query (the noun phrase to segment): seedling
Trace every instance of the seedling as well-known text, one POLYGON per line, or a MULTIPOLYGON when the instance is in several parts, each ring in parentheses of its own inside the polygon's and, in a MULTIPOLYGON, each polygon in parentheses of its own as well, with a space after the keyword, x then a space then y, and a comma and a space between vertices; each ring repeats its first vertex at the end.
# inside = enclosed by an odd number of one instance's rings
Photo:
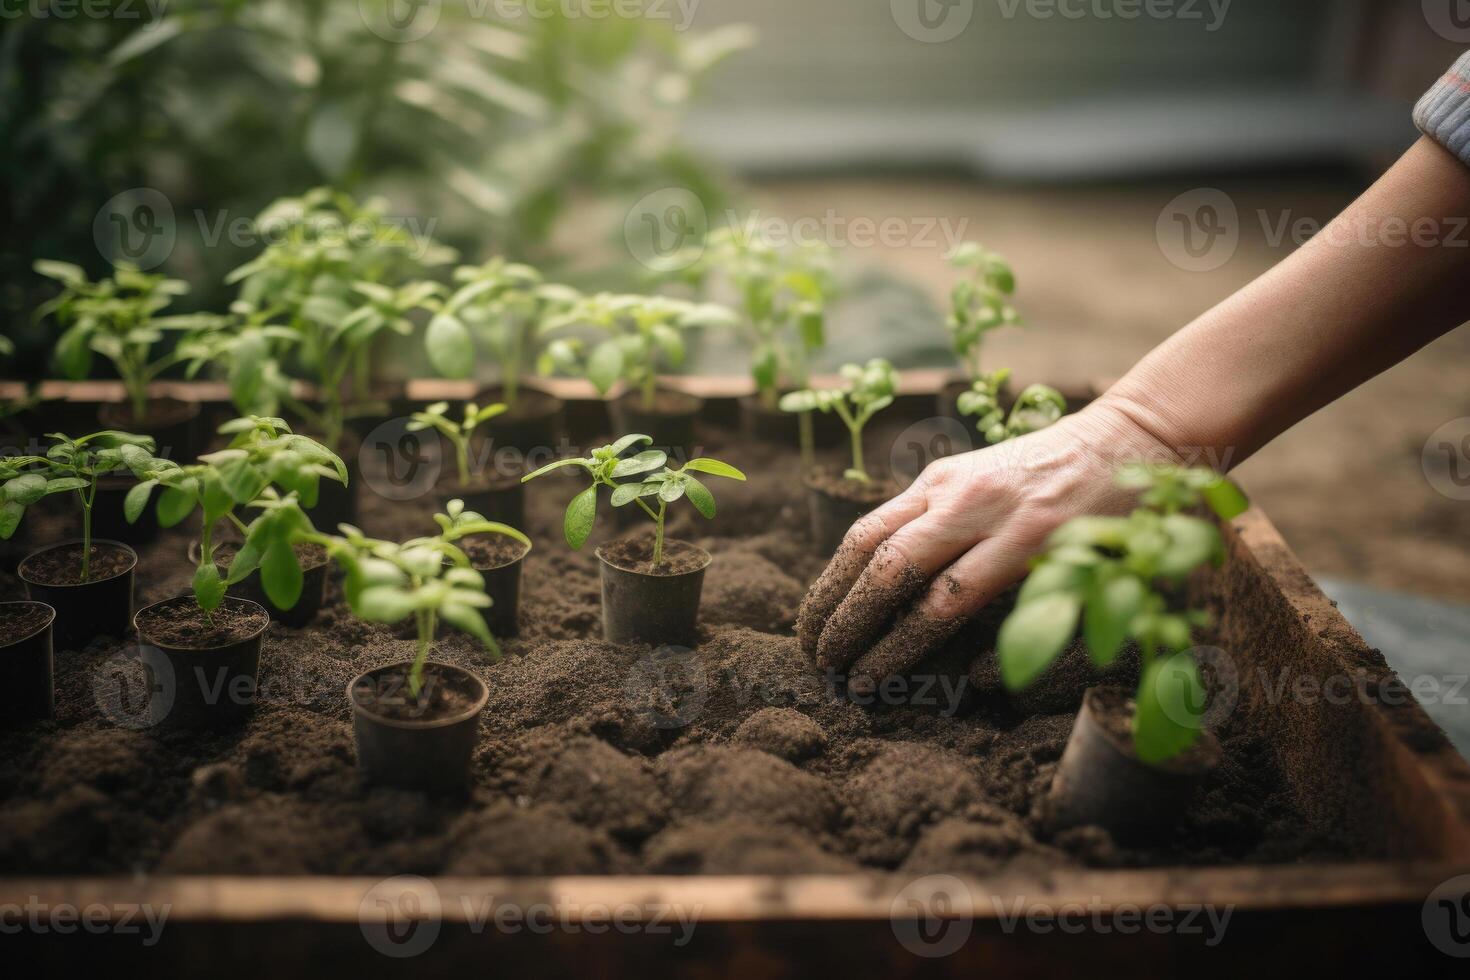
POLYGON ((689 460, 680 469, 666 468, 658 472, 643 476, 639 482, 620 485, 612 492, 611 503, 616 507, 636 502, 655 523, 655 539, 652 564, 655 568, 662 564, 667 506, 685 497, 705 519, 712 519, 716 513, 716 502, 710 490, 691 473, 699 472, 745 482, 746 477, 739 469, 716 459, 702 457, 689 460), (650 506, 645 498, 657 498, 657 511, 650 506))
POLYGON ((501 385, 507 407, 512 410, 518 405, 521 377, 536 366, 547 374, 555 360, 541 351, 545 325, 553 314, 567 310, 580 296, 572 288, 544 282, 541 273, 533 267, 496 257, 480 266, 462 266, 453 273, 458 288, 443 301, 430 304, 434 312, 424 339, 430 361, 441 376, 464 379, 474 374, 476 339, 494 351, 501 374, 501 385))
POLYGON ((1021 589, 1017 603, 999 632, 998 655, 1003 682, 1014 691, 1032 683, 1071 642, 1079 622, 1092 662, 1101 669, 1111 665, 1131 639, 1142 651, 1143 669, 1132 730, 1136 755, 1145 763, 1160 764, 1186 751, 1198 738, 1205 695, 1197 666, 1189 650, 1194 629, 1210 623, 1205 611, 1173 608, 1170 600, 1193 570, 1223 560, 1223 543, 1215 523, 1184 512, 1205 503, 1221 520, 1229 520, 1248 508, 1248 500, 1234 484, 1209 469, 1132 464, 1117 473, 1118 485, 1141 491, 1140 506, 1127 517, 1079 517, 1056 529, 1021 589))
POLYGON ((1011 302, 1016 286, 1015 276, 1008 262, 997 253, 989 251, 979 244, 968 242, 960 245, 948 256, 951 265, 966 272, 966 277, 956 284, 951 293, 951 308, 946 320, 954 349, 972 382, 984 378, 980 357, 983 344, 989 332, 1001 327, 1021 324, 1021 318, 1011 302))
POLYGON ((547 365, 583 374, 605 396, 620 379, 640 395, 643 409, 654 409, 657 380, 664 369, 680 367, 686 357, 685 329, 734 324, 735 316, 729 309, 715 304, 696 303, 659 296, 601 293, 580 299, 547 323, 547 331, 580 326, 594 328, 611 335, 587 351, 577 339, 563 339, 547 346, 547 365))
POLYGON ((44 457, 31 455, 0 458, 0 539, 9 539, 19 526, 27 508, 46 496, 56 493, 76 492, 83 516, 83 543, 81 565, 81 582, 90 582, 90 562, 92 535, 92 517, 99 477, 130 469, 134 463, 152 465, 165 462, 153 458, 155 443, 151 438, 112 430, 106 430, 73 439, 59 433, 48 434, 47 438, 55 441, 44 457))
POLYGON ((126 448, 122 454, 141 481, 128 492, 123 511, 131 523, 140 517, 156 487, 162 487, 155 509, 161 527, 174 527, 197 510, 202 512, 199 559, 193 581, 194 598, 207 617, 219 606, 229 585, 240 582, 259 569, 262 587, 273 604, 282 609, 294 608, 301 595, 304 575, 292 544, 315 529, 300 508, 315 505, 321 477, 347 483, 347 468, 329 449, 304 436, 293 434, 283 420, 249 417, 228 422, 220 431, 235 436, 230 448, 201 457, 198 463, 184 466, 162 460, 146 460, 126 448), (243 542, 223 579, 215 563, 215 529, 224 520, 239 530, 243 542), (249 526, 235 512, 239 506, 263 511, 249 526))
POLYGON ((1066 400, 1058 391, 1046 385, 1032 384, 1022 391, 1008 415, 999 404, 999 395, 1010 375, 1009 368, 980 375, 958 399, 958 409, 962 416, 977 416, 976 426, 990 444, 996 444, 1045 428, 1060 419, 1066 410, 1066 400))
POLYGON ((396 543, 372 539, 351 525, 341 525, 341 536, 309 535, 305 539, 323 545, 345 571, 344 595, 354 615, 365 621, 394 624, 413 616, 417 629, 416 655, 409 676, 410 693, 417 698, 423 687, 423 671, 441 620, 476 637, 496 661, 502 653, 479 610, 492 605, 482 575, 472 567, 470 559, 455 542, 472 535, 491 533, 508 536, 530 548, 530 540, 518 530, 465 510, 462 501, 452 500, 444 513, 434 515, 440 534, 396 543))
POLYGON ((285 326, 294 337, 294 343, 275 345, 279 357, 289 345, 318 389, 319 409, 284 394, 283 403, 306 420, 333 448, 339 444, 347 413, 344 388, 351 387, 360 398, 368 382, 366 359, 371 343, 386 331, 408 336, 413 330, 412 314, 429 309, 444 287, 420 278, 426 270, 454 260, 454 251, 414 237, 405 229, 385 220, 383 203, 373 200, 360 205, 348 196, 318 188, 299 198, 278 200, 256 220, 276 234, 261 255, 230 273, 225 282, 241 284, 240 297, 231 307, 247 324, 285 326))
POLYGON ((863 450, 863 429, 875 414, 893 403, 897 382, 896 374, 891 364, 883 359, 871 359, 866 365, 846 364, 839 370, 846 383, 843 388, 818 390, 809 389, 787 394, 780 399, 780 407, 783 411, 807 413, 813 411, 836 412, 850 431, 852 465, 844 474, 845 478, 862 483, 872 482, 865 465, 863 450))
POLYGON ((591 485, 577 494, 568 505, 564 518, 564 538, 573 550, 580 550, 590 535, 596 519, 598 487, 619 488, 618 480, 646 473, 664 466, 667 461, 666 453, 658 450, 645 450, 625 459, 620 456, 634 445, 649 445, 653 441, 648 435, 632 434, 626 435, 609 445, 596 449, 588 458, 570 458, 556 461, 522 477, 524 483, 565 467, 581 466, 591 478, 591 485))
POLYGON ((465 404, 462 422, 456 423, 448 418, 448 402, 439 402, 428 406, 424 411, 413 413, 407 431, 421 431, 433 428, 449 439, 454 449, 460 487, 469 487, 471 478, 469 459, 470 442, 474 432, 480 425, 506 412, 509 406, 503 404, 494 404, 480 407, 472 403, 465 404))
POLYGON ((82 380, 90 374, 94 354, 101 354, 113 364, 126 389, 133 423, 146 422, 149 384, 168 369, 180 363, 199 359, 203 337, 226 326, 224 318, 206 314, 159 317, 158 313, 188 291, 187 283, 143 272, 125 263, 116 264, 113 277, 91 282, 80 267, 68 263, 44 260, 34 263, 35 272, 62 283, 61 294, 35 311, 37 320, 49 315, 64 329, 55 346, 57 365, 70 380, 82 380), (172 349, 153 359, 153 349, 169 331, 181 335, 172 349))

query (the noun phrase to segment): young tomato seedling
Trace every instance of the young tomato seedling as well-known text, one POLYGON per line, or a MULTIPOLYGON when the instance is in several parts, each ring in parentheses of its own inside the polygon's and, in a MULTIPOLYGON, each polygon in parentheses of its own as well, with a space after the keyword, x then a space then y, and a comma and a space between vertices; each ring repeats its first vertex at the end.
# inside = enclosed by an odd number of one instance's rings
POLYGON ((1009 368, 980 375, 958 399, 958 410, 962 416, 976 416, 976 426, 990 444, 995 444, 1046 428, 1060 419, 1066 410, 1066 398, 1053 388, 1040 384, 1032 384, 1022 391, 1007 416, 999 402, 999 395, 1010 375, 1009 368))
POLYGON ((1140 506, 1127 517, 1079 517, 1057 528, 1021 589, 1015 608, 1001 627, 997 647, 1002 678, 1008 689, 1019 690, 1034 681, 1071 642, 1079 622, 1092 662, 1101 669, 1113 664, 1129 639, 1137 642, 1144 659, 1133 724, 1134 747, 1141 762, 1160 764, 1187 750, 1199 736, 1204 690, 1190 647, 1194 628, 1209 625, 1205 611, 1171 608, 1170 600, 1193 570, 1223 559, 1223 544, 1215 523, 1184 512, 1205 503, 1221 520, 1229 520, 1247 509, 1248 502, 1236 485, 1209 469, 1133 464, 1118 471, 1119 485, 1141 491, 1140 506))
POLYGON ((193 581, 194 598, 207 617, 218 608, 228 588, 258 570, 265 593, 279 609, 292 609, 301 596, 304 575, 292 544, 315 530, 301 508, 316 503, 319 481, 323 477, 347 483, 345 464, 327 448, 304 436, 293 434, 283 420, 253 417, 234 420, 220 430, 236 436, 229 448, 201 457, 197 463, 183 466, 164 460, 147 461, 125 449, 124 456, 142 481, 129 491, 123 508, 130 523, 141 516, 155 487, 162 487, 156 506, 158 521, 165 528, 177 525, 198 509, 202 514, 199 559, 193 581), (223 579, 215 562, 215 531, 221 521, 229 521, 241 534, 243 542, 223 579), (237 506, 260 509, 262 514, 247 526, 235 513, 237 506))
POLYGON ((1016 286, 1015 276, 1008 262, 1000 255, 972 242, 966 242, 957 247, 948 257, 951 265, 966 272, 967 276, 959 281, 951 292, 951 308, 946 320, 953 347, 971 380, 978 381, 984 377, 980 357, 983 344, 989 332, 1003 326, 1018 325, 1023 321, 1011 303, 1016 286))
POLYGON ((480 425, 506 412, 509 406, 503 404, 495 404, 479 407, 472 403, 465 404, 462 422, 455 423, 448 418, 448 402, 439 402, 428 406, 424 411, 413 413, 407 431, 422 431, 432 428, 448 438, 454 448, 459 483, 460 487, 469 487, 471 480, 469 457, 470 443, 474 432, 480 425))
POLYGON ((142 272, 127 264, 117 264, 113 277, 91 282, 80 267, 66 263, 46 260, 35 262, 35 271, 62 284, 61 294, 35 311, 37 320, 50 314, 64 330, 55 346, 57 365, 69 379, 80 380, 89 376, 95 352, 111 361, 126 389, 133 423, 147 422, 149 384, 170 367, 186 361, 198 361, 208 334, 225 328, 225 318, 206 314, 160 317, 156 315, 189 289, 184 282, 142 272), (167 331, 181 335, 173 349, 152 360, 153 346, 162 341, 167 331))
POLYGON ((409 678, 410 693, 417 697, 423 689, 423 671, 441 620, 476 637, 496 661, 502 653, 479 610, 492 605, 482 575, 472 567, 469 556, 455 543, 468 536, 487 533, 508 536, 530 548, 530 540, 516 529, 465 510, 462 501, 454 500, 435 519, 441 533, 397 543, 368 538, 359 529, 343 524, 340 536, 308 535, 304 539, 322 545, 345 572, 344 595, 353 614, 364 621, 394 624, 413 617, 417 633, 416 652, 409 678))
POLYGON ((642 477, 639 482, 620 485, 612 492, 611 503, 616 507, 636 502, 655 523, 655 537, 652 566, 656 568, 662 564, 666 513, 669 504, 686 497, 699 513, 706 519, 712 519, 716 513, 716 502, 710 490, 692 474, 696 472, 742 481, 746 479, 745 474, 733 466, 715 459, 702 457, 690 460, 678 469, 668 468, 642 477), (657 510, 650 506, 646 498, 656 498, 657 510))
POLYGON ((864 461, 863 429, 876 413, 892 404, 897 384, 896 374, 891 364, 884 359, 871 359, 866 365, 846 364, 841 369, 841 375, 846 383, 841 389, 807 390, 790 393, 781 398, 780 406, 783 411, 806 413, 816 410, 837 413, 849 430, 853 465, 844 473, 845 478, 864 483, 872 482, 864 461))
POLYGON ((666 453, 658 450, 644 450, 629 458, 620 458, 622 453, 635 445, 652 443, 651 437, 640 434, 626 435, 609 445, 596 449, 588 458, 571 458, 556 461, 522 477, 524 483, 565 467, 579 466, 591 477, 591 485, 574 496, 566 510, 564 518, 564 538, 573 550, 580 550, 590 535, 596 519, 598 487, 619 488, 618 480, 646 473, 664 466, 667 461, 666 453))
POLYGON ((547 331, 589 326, 610 335, 585 353, 580 342, 572 338, 555 341, 546 348, 550 365, 584 375, 605 396, 620 379, 640 395, 643 409, 654 409, 657 381, 663 367, 679 367, 687 354, 683 333, 686 329, 734 324, 734 314, 725 307, 706 303, 698 304, 666 297, 602 293, 582 298, 547 323, 547 331))
POLYGON ((28 507, 50 494, 73 491, 77 494, 83 517, 83 543, 81 563, 81 582, 90 582, 90 562, 92 535, 92 517, 99 477, 131 469, 137 474, 141 465, 144 469, 163 462, 152 457, 155 445, 151 438, 110 430, 106 430, 74 439, 59 433, 47 434, 54 443, 44 457, 28 455, 0 458, 0 539, 9 539, 18 527, 28 507))

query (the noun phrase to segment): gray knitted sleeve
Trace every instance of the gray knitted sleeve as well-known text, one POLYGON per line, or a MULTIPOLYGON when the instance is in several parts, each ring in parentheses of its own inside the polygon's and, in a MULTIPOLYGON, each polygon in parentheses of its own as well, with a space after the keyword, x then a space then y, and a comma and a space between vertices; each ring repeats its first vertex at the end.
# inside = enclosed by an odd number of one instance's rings
POLYGON ((1414 112, 1414 121, 1421 130, 1470 165, 1470 52, 1466 52, 1418 103, 1414 112))

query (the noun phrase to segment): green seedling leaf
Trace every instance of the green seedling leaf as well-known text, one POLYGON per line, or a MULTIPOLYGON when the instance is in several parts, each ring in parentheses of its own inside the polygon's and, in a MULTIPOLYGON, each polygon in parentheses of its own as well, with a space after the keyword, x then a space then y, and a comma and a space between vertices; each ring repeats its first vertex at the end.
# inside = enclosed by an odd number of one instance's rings
POLYGON ((1018 606, 1000 628, 997 647, 1002 679, 1007 689, 1014 691, 1023 689, 1035 680, 1065 648, 1074 635, 1081 609, 1081 600, 1074 593, 1056 592, 1018 606))
POLYGON ((1231 520, 1248 510, 1250 503, 1243 491, 1231 481, 1222 477, 1218 480, 1203 487, 1201 492, 1208 506, 1222 520, 1231 520))
POLYGON ((586 370, 587 378, 601 394, 606 395, 622 375, 624 363, 624 354, 621 345, 615 340, 608 340, 596 346, 589 357, 586 370))
POLYGON ((1059 592, 1067 592, 1080 596, 1090 580, 1090 575, 1087 570, 1078 566, 1044 560, 1031 573, 1020 588, 1017 601, 1018 607, 1027 604, 1044 595, 1059 592))
POLYGON ((593 485, 577 494, 568 505, 564 519, 564 536, 569 546, 574 550, 581 550, 590 535, 595 522, 596 514, 597 486, 593 485))
POLYGON ((304 575, 293 549, 285 537, 277 537, 266 549, 260 565, 261 584, 266 594, 274 605, 281 609, 292 609, 300 599, 303 586, 304 575))
POLYGON ((211 611, 218 608, 226 592, 226 585, 220 577, 218 570, 212 562, 199 565, 193 579, 193 589, 198 606, 205 611, 211 611))
POLYGON ((727 478, 742 481, 746 481, 746 475, 735 467, 721 461, 709 458, 700 457, 689 460, 682 466, 683 471, 696 471, 727 478))
POLYGON ((468 378, 473 373, 475 357, 474 342, 467 328, 458 318, 441 312, 431 319, 426 332, 425 340, 428 356, 434 368, 445 378, 468 378))
POLYGON ((1084 614, 1084 637, 1093 663, 1102 668, 1110 666, 1119 654, 1128 635, 1131 624, 1143 607, 1148 591, 1142 582, 1129 575, 1098 585, 1088 597, 1084 614))
POLYGON ((160 525, 165 528, 175 527, 190 515, 196 506, 196 499, 193 494, 172 486, 166 486, 160 495, 156 507, 156 511, 160 525))
POLYGON ((17 503, 24 507, 34 504, 47 494, 47 477, 38 473, 27 473, 8 480, 4 485, 4 496, 7 501, 17 503))
POLYGON ((7 500, 0 504, 0 540, 9 540, 14 534, 22 520, 26 507, 14 501, 7 500))
POLYGON ((417 607, 415 598, 412 594, 395 587, 383 586, 372 586, 364 588, 359 594, 357 603, 353 607, 354 613, 364 620, 389 624, 400 622, 414 613, 417 607))
POLYGON ((668 459, 664 452, 656 450, 646 450, 626 459, 620 460, 612 470, 611 477, 617 479, 646 472, 664 466, 668 459))
POLYGON ((1133 722, 1134 748, 1140 760, 1151 765, 1166 762, 1187 750, 1199 738, 1206 701, 1206 694, 1192 655, 1186 650, 1169 656, 1156 658, 1145 666, 1137 697, 1137 707, 1133 722))
POLYGON ((691 503, 701 515, 707 519, 713 519, 716 514, 716 503, 713 494, 700 482, 692 476, 685 475, 683 479, 683 488, 691 503))
POLYGON ((124 499, 124 516, 128 523, 135 523, 142 515, 154 487, 158 485, 158 480, 147 480, 136 484, 130 488, 124 499))

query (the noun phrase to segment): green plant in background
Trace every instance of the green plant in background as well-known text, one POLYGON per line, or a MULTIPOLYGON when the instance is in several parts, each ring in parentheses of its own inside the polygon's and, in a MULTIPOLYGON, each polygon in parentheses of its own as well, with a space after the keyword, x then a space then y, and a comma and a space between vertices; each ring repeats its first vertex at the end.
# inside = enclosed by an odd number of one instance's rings
POLYGON ((1133 464, 1119 470, 1118 484, 1141 492, 1139 507, 1126 517, 1079 517, 1057 528, 1020 591, 1015 608, 998 632, 998 655, 1002 679, 1010 690, 1020 690, 1035 680, 1070 643, 1079 624, 1092 662, 1101 669, 1111 665, 1131 639, 1142 651, 1143 667, 1133 724, 1134 748, 1140 760, 1157 765, 1186 751, 1198 737, 1205 694, 1190 648, 1194 629, 1208 625, 1208 615, 1199 610, 1177 608, 1172 600, 1192 571, 1224 558, 1223 542, 1215 523, 1185 512, 1205 504, 1223 521, 1245 511, 1249 503, 1236 485, 1210 469, 1133 464))
POLYGON ((448 418, 449 403, 440 401, 429 406, 424 411, 413 413, 407 431, 422 431, 432 428, 446 437, 454 448, 459 484, 462 488, 471 484, 469 458, 470 442, 474 432, 479 426, 507 411, 506 404, 494 404, 480 407, 472 402, 465 405, 462 422, 454 422, 448 418))
POLYGON ((34 263, 35 272, 62 283, 62 293, 35 310, 37 320, 50 315, 64 331, 55 343, 56 363, 68 379, 79 380, 89 377, 95 353, 110 360, 126 388, 133 423, 147 422, 149 384, 169 368, 186 361, 197 360, 202 349, 192 336, 222 329, 226 322, 220 317, 204 314, 163 317, 156 315, 189 290, 185 282, 142 272, 127 263, 118 263, 112 277, 90 282, 82 268, 65 262, 42 260, 34 263), (173 348, 154 357, 154 348, 169 332, 177 333, 180 339, 173 348))
POLYGON ((976 427, 992 445, 1045 428, 1059 420, 1066 412, 1066 399, 1055 389, 1042 384, 1032 384, 1023 390, 1008 415, 1000 405, 999 396, 1010 376, 1009 368, 983 374, 957 399, 958 410, 962 416, 976 416, 976 427))
POLYGON ((1011 303, 1016 287, 1014 272, 1003 257, 974 242, 960 244, 949 256, 950 263, 967 274, 952 289, 950 311, 945 322, 951 336, 953 348, 972 382, 984 378, 980 357, 984 341, 990 332, 1003 326, 1018 325, 1023 321, 1011 303))
POLYGON ((443 377, 466 378, 474 374, 477 340, 490 348, 496 356, 504 401, 511 411, 518 405, 521 378, 541 364, 544 325, 552 314, 569 308, 580 296, 569 287, 544 282, 541 273, 533 267, 496 257, 479 266, 460 266, 453 275, 458 288, 441 303, 432 304, 433 314, 424 337, 429 361, 443 377))
POLYGON ((611 444, 595 449, 589 457, 561 459, 522 477, 524 483, 563 468, 580 466, 592 480, 591 485, 574 496, 564 514, 564 538, 573 550, 580 550, 590 535, 596 519, 598 491, 600 487, 619 488, 618 480, 650 472, 664 466, 668 456, 660 450, 645 450, 627 458, 621 458, 624 452, 636 445, 648 445, 653 441, 649 435, 631 434, 622 437, 611 444))
POLYGON ((353 526, 342 525, 340 536, 309 534, 304 539, 323 546, 345 572, 344 595, 354 615, 369 622, 395 624, 413 617, 417 630, 416 652, 409 679, 411 693, 416 696, 422 691, 424 667, 441 621, 475 636, 497 661, 502 653, 479 610, 492 605, 482 575, 472 567, 470 560, 456 542, 475 534, 496 534, 512 538, 529 548, 532 542, 518 530, 465 510, 462 501, 452 500, 444 513, 434 515, 441 533, 397 543, 372 539, 353 526))
MULTIPOLYGON (((271 242, 259 256, 230 273, 226 282, 240 284, 240 296, 231 309, 249 325, 286 327, 291 333, 264 332, 261 339, 278 343, 253 351, 256 357, 282 356, 287 348, 316 386, 320 407, 308 406, 280 391, 277 395, 332 446, 338 446, 347 414, 345 387, 351 386, 356 397, 365 397, 368 375, 367 356, 374 340, 386 331, 404 336, 413 332, 413 313, 430 309, 444 287, 418 277, 453 260, 454 252, 387 219, 383 201, 358 202, 328 188, 317 188, 300 197, 278 200, 257 217, 259 227, 270 230, 271 242)), ((258 365, 250 370, 253 377, 264 368, 258 365)))
MULTIPOLYGON (((713 277, 724 281, 737 298, 752 362, 751 370, 761 405, 776 410, 782 390, 808 388, 811 357, 825 345, 827 309, 836 291, 830 248, 816 243, 780 248, 742 229, 726 228, 712 232, 686 275, 707 287, 713 277)), ((802 456, 809 463, 814 453, 810 414, 799 415, 802 456)))
POLYGON ((897 378, 893 366, 885 359, 871 359, 865 365, 845 364, 839 371, 846 384, 841 388, 817 390, 810 389, 789 393, 780 399, 780 408, 787 412, 808 413, 812 411, 836 412, 849 430, 852 460, 852 466, 844 472, 844 478, 863 483, 872 481, 864 462, 863 429, 875 414, 892 404, 897 386, 897 378))
POLYGON ((584 375, 604 396, 621 380, 639 396, 645 410, 653 409, 659 375, 682 364, 686 355, 685 331, 694 328, 734 325, 736 318, 728 308, 710 303, 697 303, 661 296, 601 293, 582 298, 547 323, 547 331, 578 327, 593 328, 609 336, 587 349, 576 338, 553 341, 547 348, 549 365, 584 375))
POLYGON ((611 501, 615 508, 636 502, 655 523, 655 539, 652 560, 653 568, 662 564, 665 535, 665 519, 668 505, 685 497, 705 519, 712 519, 716 513, 716 501, 709 489, 692 474, 696 472, 742 481, 746 479, 745 474, 735 467, 716 459, 700 457, 688 461, 681 467, 664 469, 641 477, 639 482, 620 485, 612 492, 611 501), (657 510, 650 506, 645 498, 656 498, 657 510))
POLYGON ((202 512, 199 558, 192 585, 197 604, 208 615, 219 606, 228 588, 258 570, 265 593, 278 608, 292 609, 300 597, 304 576, 292 542, 315 530, 300 507, 316 504, 320 478, 347 482, 346 466, 335 454, 312 439, 292 433, 283 420, 247 416, 225 424, 219 431, 235 436, 229 448, 200 457, 199 462, 183 466, 123 447, 121 454, 140 482, 129 491, 123 506, 128 522, 135 522, 143 512, 155 488, 161 488, 156 505, 157 521, 165 528, 176 526, 196 511, 202 512), (242 545, 223 578, 215 562, 216 528, 223 520, 233 524, 242 536, 242 545), (235 512, 236 507, 258 508, 264 512, 248 526, 235 512))
POLYGON ((9 539, 18 527, 28 507, 53 493, 73 492, 77 494, 83 515, 81 582, 90 582, 90 554, 92 543, 92 517, 99 477, 131 469, 130 459, 136 462, 147 460, 150 466, 161 461, 153 459, 154 439, 109 429, 73 439, 59 432, 46 435, 54 442, 45 456, 24 455, 0 458, 0 540, 9 539))

